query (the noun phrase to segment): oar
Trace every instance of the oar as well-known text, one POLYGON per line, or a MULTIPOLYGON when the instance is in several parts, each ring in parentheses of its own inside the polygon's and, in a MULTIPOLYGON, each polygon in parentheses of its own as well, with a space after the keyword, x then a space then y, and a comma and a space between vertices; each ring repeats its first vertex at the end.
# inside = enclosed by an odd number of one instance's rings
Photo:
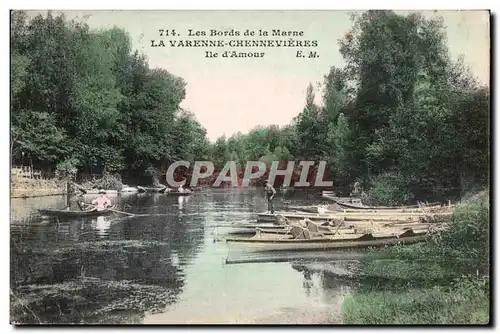
POLYGON ((124 214, 130 216, 137 216, 134 214, 125 212, 109 208, 108 209, 108 210, 116 213, 124 214))

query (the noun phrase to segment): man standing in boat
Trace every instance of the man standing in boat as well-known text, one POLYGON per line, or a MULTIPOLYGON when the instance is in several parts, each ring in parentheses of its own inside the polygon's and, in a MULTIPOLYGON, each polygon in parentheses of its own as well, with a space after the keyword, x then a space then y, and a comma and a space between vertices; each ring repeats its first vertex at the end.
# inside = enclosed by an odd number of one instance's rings
POLYGON ((265 187, 264 189, 265 191, 268 204, 268 211, 273 214, 274 212, 273 204, 272 201, 276 193, 276 191, 272 185, 267 181, 264 182, 265 187))
POLYGON ((105 195, 106 193, 105 191, 101 189, 99 192, 99 196, 92 201, 92 205, 96 205, 95 206, 98 211, 102 211, 111 206, 112 205, 110 199, 105 195))

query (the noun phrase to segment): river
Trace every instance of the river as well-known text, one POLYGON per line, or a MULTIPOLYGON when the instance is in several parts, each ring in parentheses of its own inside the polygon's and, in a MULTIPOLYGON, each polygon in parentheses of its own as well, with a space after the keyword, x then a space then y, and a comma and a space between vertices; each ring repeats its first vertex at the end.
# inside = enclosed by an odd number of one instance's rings
MULTIPOLYGON (((16 323, 129 323, 162 324, 196 323, 204 324, 241 323, 260 324, 339 323, 342 294, 349 289, 350 268, 356 264, 348 255, 345 260, 337 256, 292 258, 272 262, 255 260, 247 263, 228 264, 228 248, 214 228, 214 224, 256 221, 255 214, 267 209, 261 190, 248 188, 229 190, 215 189, 185 197, 175 197, 162 194, 138 194, 110 197, 120 210, 142 215, 130 217, 115 213, 109 216, 64 220, 40 217, 36 210, 43 208, 64 208, 65 196, 57 196, 11 200, 11 322, 16 323)), ((284 208, 286 201, 291 201, 294 205, 315 204, 323 202, 317 194, 294 192, 277 195, 276 202, 277 209, 284 208)))

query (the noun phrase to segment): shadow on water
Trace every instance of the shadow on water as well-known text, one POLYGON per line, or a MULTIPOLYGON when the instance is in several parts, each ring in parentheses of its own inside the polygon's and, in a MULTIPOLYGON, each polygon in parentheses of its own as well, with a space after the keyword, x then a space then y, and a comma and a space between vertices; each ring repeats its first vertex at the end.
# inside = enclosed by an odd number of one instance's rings
POLYGON ((182 290, 184 283, 183 265, 188 264, 196 255, 203 241, 204 229, 201 223, 178 214, 177 201, 157 196, 138 196, 120 199, 121 207, 126 203, 134 208, 156 213, 172 213, 168 216, 138 217, 127 218, 116 215, 66 220, 32 216, 27 220, 16 220, 11 223, 11 321, 17 323, 118 323, 139 321, 145 312, 161 311, 167 304, 174 302, 182 290))
MULTIPOLYGON (((265 210, 266 204, 259 190, 215 190, 186 197, 177 197, 160 194, 138 194, 110 197, 119 210, 140 214, 134 217, 115 214, 90 218, 64 219, 40 217, 35 210, 43 208, 63 209, 65 198, 33 199, 29 201, 11 201, 11 234, 11 323, 140 323, 147 319, 146 323, 196 322, 205 316, 210 317, 206 322, 223 323, 222 315, 227 316, 229 323, 254 313, 256 317, 293 305, 315 305, 316 301, 307 296, 316 287, 325 294, 327 290, 338 292, 343 283, 334 279, 335 275, 322 269, 325 265, 317 261, 322 258, 317 254, 311 254, 309 259, 287 258, 285 263, 267 263, 262 259, 253 263, 225 266, 223 261, 227 254, 224 243, 213 243, 212 224, 255 220, 255 213, 265 210), (274 300, 264 306, 260 302, 271 294, 274 300), (289 294, 290 289, 301 289, 300 293, 289 294)), ((294 204, 305 205, 320 202, 312 196, 294 198, 294 204)), ((94 196, 85 196, 85 201, 90 202, 94 196)), ((278 196, 277 209, 282 205, 278 196)), ((287 200, 292 199, 293 193, 288 195, 287 200)))

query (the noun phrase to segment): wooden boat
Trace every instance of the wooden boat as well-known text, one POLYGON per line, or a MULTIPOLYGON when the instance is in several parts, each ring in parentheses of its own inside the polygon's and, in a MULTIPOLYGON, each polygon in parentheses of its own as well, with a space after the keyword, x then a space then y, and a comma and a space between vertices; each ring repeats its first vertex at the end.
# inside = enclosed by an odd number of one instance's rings
POLYGON ((145 193, 148 191, 143 187, 141 186, 137 186, 138 192, 141 193, 145 193))
POLYGON ((322 214, 312 214, 296 212, 284 212, 280 211, 273 214, 269 213, 261 213, 257 214, 258 218, 257 219, 262 222, 275 222, 280 215, 289 221, 299 221, 305 219, 309 219, 316 222, 325 222, 329 220, 361 221, 363 220, 372 221, 417 221, 424 217, 432 217, 437 216, 450 215, 452 212, 438 213, 405 213, 401 212, 389 213, 375 213, 353 212, 341 212, 322 214))
POLYGON ((259 221, 275 222, 277 218, 275 218, 279 215, 283 216, 289 220, 298 220, 307 218, 316 221, 325 221, 332 217, 331 215, 327 215, 315 214, 299 212, 295 211, 295 212, 276 211, 275 213, 263 212, 257 214, 258 220, 259 221))
POLYGON ((275 231, 282 231, 284 234, 289 227, 286 225, 281 225, 281 226, 270 223, 263 223, 259 224, 225 224, 215 225, 214 234, 220 235, 233 234, 245 234, 250 235, 256 233, 257 229, 264 231, 270 230, 275 231))
POLYGON ((139 187, 134 187, 126 186, 126 185, 122 187, 121 192, 122 193, 135 193, 144 192, 140 190, 139 187))
POLYGON ((428 230, 408 230, 401 233, 376 233, 358 234, 315 237, 308 239, 292 239, 276 237, 268 238, 259 237, 245 238, 226 238, 227 247, 231 250, 239 250, 250 253, 258 252, 279 251, 310 251, 336 249, 348 249, 357 248, 378 247, 397 244, 401 243, 406 244, 421 242, 426 240, 428 236, 428 230))
MULTIPOLYGON (((90 189, 78 188, 82 193, 90 195, 98 195, 99 193, 99 189, 90 189)), ((108 195, 117 195, 118 193, 118 191, 116 190, 105 190, 105 194, 108 195)))
POLYGON ((355 204, 354 203, 350 203, 344 200, 342 200, 337 197, 323 194, 323 197, 327 198, 333 201, 341 207, 345 208, 354 209, 358 209, 363 210, 361 209, 372 210, 397 210, 414 209, 439 206, 439 203, 435 203, 423 205, 419 205, 395 206, 365 206, 359 202, 355 204))
POLYGON ((170 192, 164 192, 169 196, 188 196, 192 195, 192 192, 188 191, 188 192, 168 191, 170 192))
POLYGON ((165 191, 167 187, 163 186, 164 187, 140 187, 146 191, 144 192, 153 193, 161 193, 165 191))
POLYGON ((336 212, 335 210, 331 210, 330 206, 316 205, 307 206, 303 206, 287 205, 287 209, 294 211, 308 213, 315 213, 313 214, 322 213, 327 213, 332 212, 332 213, 336 212))
MULTIPOLYGON (((371 224, 361 224, 357 225, 351 224, 345 224, 335 227, 318 225, 320 226, 309 226, 305 227, 314 235, 319 235, 330 236, 339 234, 344 235, 350 235, 367 233, 371 233, 377 231, 386 233, 390 232, 392 233, 403 232, 412 229, 420 230, 445 227, 443 225, 424 223, 390 224, 391 223, 377 224, 371 224)), ((293 236, 290 232, 292 227, 287 225, 286 226, 267 227, 263 228, 258 225, 255 229, 257 237, 272 237, 277 235, 288 238, 293 238, 293 236)))
POLYGON ((94 209, 86 211, 74 211, 64 210, 44 209, 40 209, 42 210, 38 210, 41 215, 48 216, 53 216, 65 218, 84 217, 106 215, 114 211, 107 209, 99 211, 96 209, 94 209))

